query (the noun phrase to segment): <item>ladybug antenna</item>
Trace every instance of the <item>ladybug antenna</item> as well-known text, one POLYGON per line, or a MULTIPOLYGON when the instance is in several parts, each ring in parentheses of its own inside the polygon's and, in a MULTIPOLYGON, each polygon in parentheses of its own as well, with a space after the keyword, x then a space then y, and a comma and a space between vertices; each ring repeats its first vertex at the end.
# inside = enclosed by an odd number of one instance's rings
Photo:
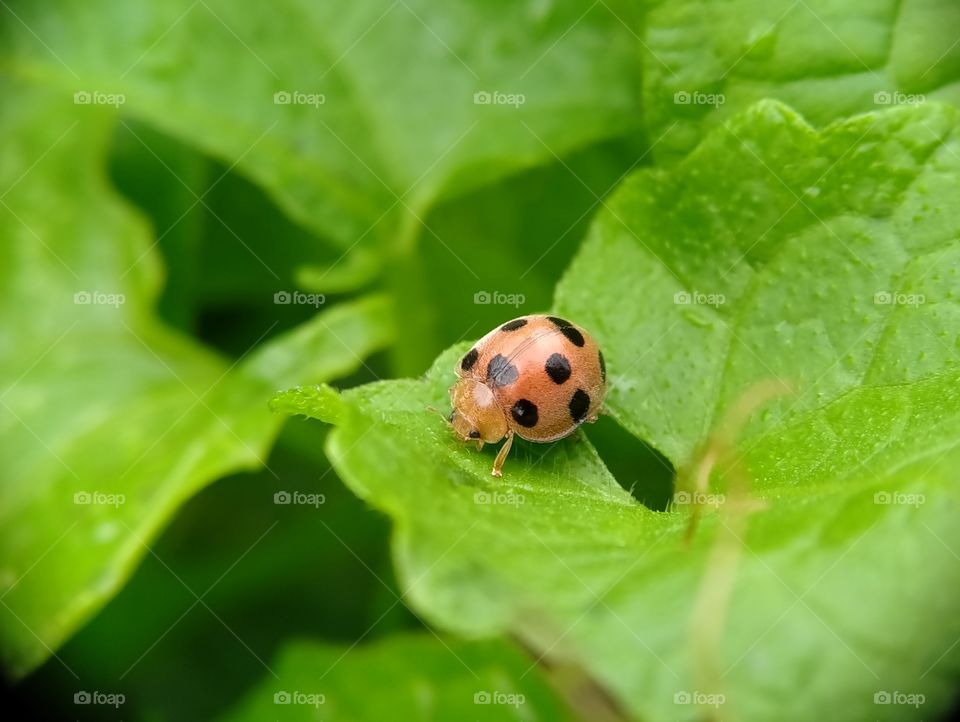
POLYGON ((426 408, 429 411, 437 414, 442 417, 446 423, 452 423, 454 413, 453 409, 449 414, 445 414, 441 411, 431 405, 427 405, 426 408))

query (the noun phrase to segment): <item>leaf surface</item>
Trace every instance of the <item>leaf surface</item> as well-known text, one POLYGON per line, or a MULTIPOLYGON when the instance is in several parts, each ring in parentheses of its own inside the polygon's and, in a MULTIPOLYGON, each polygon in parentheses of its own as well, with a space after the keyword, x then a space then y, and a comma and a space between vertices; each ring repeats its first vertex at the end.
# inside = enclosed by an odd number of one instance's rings
POLYGON ((58 95, 8 84, 1 90, 18 98, 0 111, 0 126, 9 148, 0 166, 0 379, 0 462, 5 472, 0 488, 0 634, 4 665, 14 677, 25 674, 49 655, 124 584, 138 560, 148 552, 150 541, 183 501, 207 483, 230 472, 261 465, 281 422, 266 406, 275 389, 302 380, 328 380, 354 371, 366 355, 388 344, 393 336, 390 306, 384 298, 373 297, 338 306, 232 362, 156 321, 153 309, 163 280, 153 240, 143 220, 116 196, 103 177, 104 149, 113 125, 111 114, 66 105, 58 95))
MULTIPOLYGON (((68 103, 74 93, 95 104, 100 94, 122 96, 121 109, 219 158, 263 186, 292 217, 343 250, 377 238, 403 250, 420 230, 420 222, 431 204, 638 126, 639 91, 634 9, 628 2, 596 3, 574 0, 542 5, 471 2, 435 3, 428 0, 365 0, 343 5, 291 0, 272 5, 238 5, 222 0, 160 0, 138 5, 135 13, 122 0, 59 1, 55 7, 18 6, 2 37, 5 55, 14 72, 59 88, 68 103)), ((426 229, 424 242, 444 242, 426 229)))
POLYGON ((736 457, 752 481, 754 505, 744 528, 744 505, 727 486, 734 469, 727 462, 713 475, 712 501, 690 546, 682 542, 691 512, 680 496, 670 512, 649 511, 619 487, 582 433, 547 447, 524 443, 510 455, 501 481, 488 476, 493 449, 480 454, 456 441, 427 404, 443 409, 463 343, 441 356, 425 379, 377 383, 339 394, 323 387, 283 394, 274 403, 336 424, 327 449, 340 474, 356 493, 395 519, 395 557, 408 595, 433 623, 467 635, 511 632, 547 655, 575 659, 639 717, 695 719, 716 705, 724 718, 810 720, 843 708, 850 719, 895 719, 917 710, 882 702, 886 693, 923 695, 923 714, 934 715, 948 703, 959 662, 954 640, 960 635, 956 472, 960 403, 955 289, 960 221, 954 202, 960 185, 956 110, 934 105, 858 117, 817 132, 787 107, 767 101, 737 116, 673 169, 637 172, 606 205, 558 288, 555 311, 591 329, 607 355, 610 412, 619 423, 681 466, 752 386, 771 379, 790 381, 797 393, 765 404, 739 432, 736 457))
POLYGON ((477 642, 447 641, 427 635, 395 636, 368 646, 351 649, 309 642, 292 643, 283 650, 275 667, 278 679, 270 677, 253 689, 222 722, 271 719, 286 720, 315 720, 320 715, 324 720, 357 722, 399 719, 415 722, 441 720, 476 720, 483 722, 530 719, 566 722, 574 719, 536 669, 529 671, 529 659, 509 644, 501 641, 477 642))
POLYGON ((960 105, 960 46, 956 42, 956 28, 960 22, 960 6, 950 0, 788 0, 706 3, 695 0, 652 0, 645 16, 644 69, 644 104, 649 131, 660 158, 675 159, 692 150, 709 131, 760 99, 773 98, 791 105, 815 125, 824 126, 837 119, 861 113, 934 101, 960 105))

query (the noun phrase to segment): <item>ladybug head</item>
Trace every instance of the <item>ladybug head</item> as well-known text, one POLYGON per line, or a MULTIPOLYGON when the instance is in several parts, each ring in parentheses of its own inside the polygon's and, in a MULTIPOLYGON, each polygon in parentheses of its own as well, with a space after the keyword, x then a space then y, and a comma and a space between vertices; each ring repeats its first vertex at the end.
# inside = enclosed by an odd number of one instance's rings
POLYGON ((481 382, 468 378, 460 379, 450 390, 453 409, 448 419, 455 432, 464 441, 476 440, 479 448, 484 442, 491 443, 499 441, 506 435, 508 427, 506 418, 491 389, 481 382))

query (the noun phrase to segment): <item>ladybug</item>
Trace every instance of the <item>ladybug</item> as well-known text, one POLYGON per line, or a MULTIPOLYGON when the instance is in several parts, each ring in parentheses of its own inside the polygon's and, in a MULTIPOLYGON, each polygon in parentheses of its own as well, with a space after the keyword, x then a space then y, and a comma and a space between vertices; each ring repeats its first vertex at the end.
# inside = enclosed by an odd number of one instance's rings
POLYGON ((527 315, 512 320, 488 333, 461 358, 456 368, 458 380, 449 390, 453 408, 447 420, 463 441, 476 440, 478 451, 486 443, 494 443, 506 438, 494 462, 492 475, 498 478, 515 435, 532 442, 546 443, 568 436, 583 423, 596 421, 606 392, 606 372, 604 358, 595 341, 585 330, 562 318, 544 315, 527 315))

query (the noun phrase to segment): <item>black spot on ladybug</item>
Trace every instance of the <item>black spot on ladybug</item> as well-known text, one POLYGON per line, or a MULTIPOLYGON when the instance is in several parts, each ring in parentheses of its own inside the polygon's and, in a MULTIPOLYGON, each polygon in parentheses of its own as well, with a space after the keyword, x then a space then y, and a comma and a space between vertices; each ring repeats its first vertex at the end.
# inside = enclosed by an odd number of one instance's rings
POLYGON ((583 347, 585 342, 583 335, 576 328, 569 326, 560 329, 561 333, 577 347, 583 347))
POLYGON ((567 320, 557 317, 548 316, 547 319, 557 326, 561 333, 577 347, 583 347, 585 342, 583 335, 567 320))
POLYGON ((527 428, 532 428, 538 423, 538 410, 535 404, 526 399, 520 399, 515 403, 511 409, 511 414, 514 420, 520 425, 527 428))
POLYGON ((551 380, 557 384, 562 384, 569 379, 571 372, 570 363, 566 357, 558 353, 553 353, 547 360, 545 364, 545 369, 551 380))
POLYGON ((473 348, 464 356, 461 362, 461 369, 468 372, 475 364, 479 356, 479 351, 475 348, 473 348))
POLYGON ((601 371, 601 377, 603 381, 606 381, 606 369, 605 360, 602 351, 598 351, 600 369, 601 371))
POLYGON ((474 439, 479 439, 480 437, 480 432, 477 430, 473 430, 469 432, 469 438, 474 439))
POLYGON ((513 331, 523 327, 528 323, 527 319, 522 318, 511 321, 501 326, 500 331, 513 331))
POLYGON ((588 412, 590 404, 590 398, 588 394, 581 389, 577 389, 570 401, 568 406, 572 419, 578 424, 583 422, 588 412))
POLYGON ((499 387, 506 386, 516 381, 519 376, 518 368, 509 362, 507 358, 501 354, 497 354, 490 361, 487 368, 487 380, 495 385, 499 387))

